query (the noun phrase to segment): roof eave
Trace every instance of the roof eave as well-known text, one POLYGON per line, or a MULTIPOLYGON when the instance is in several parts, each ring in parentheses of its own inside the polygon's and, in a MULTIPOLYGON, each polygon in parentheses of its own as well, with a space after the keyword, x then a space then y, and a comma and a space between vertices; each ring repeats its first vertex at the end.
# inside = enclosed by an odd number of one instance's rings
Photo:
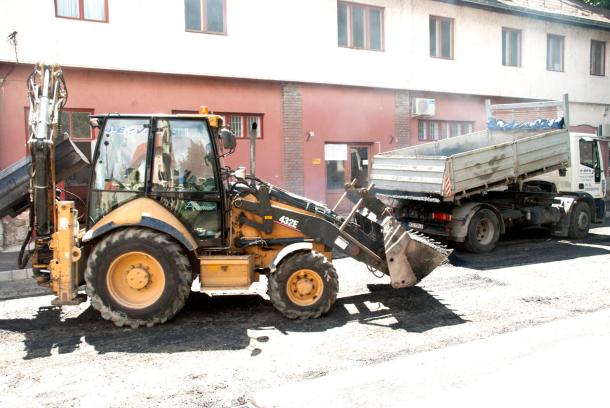
POLYGON ((559 14, 543 11, 530 9, 518 6, 512 6, 492 0, 436 0, 438 1, 453 4, 461 4, 467 6, 518 15, 539 19, 584 27, 606 31, 610 31, 610 23, 603 22, 575 16, 557 15, 559 14))

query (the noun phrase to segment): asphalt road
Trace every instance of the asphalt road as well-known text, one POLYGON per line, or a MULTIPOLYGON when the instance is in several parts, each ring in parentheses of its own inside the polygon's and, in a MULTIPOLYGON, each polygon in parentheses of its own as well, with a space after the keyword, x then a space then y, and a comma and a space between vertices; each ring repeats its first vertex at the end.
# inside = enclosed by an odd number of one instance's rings
MULTIPOLYGON (((488 255, 454 254, 450 264, 439 268, 417 287, 400 290, 390 289, 387 278, 377 280, 363 265, 349 259, 335 260, 340 278, 339 299, 327 317, 310 321, 290 321, 280 316, 267 301, 257 296, 210 297, 194 293, 183 312, 175 319, 162 326, 139 329, 117 328, 102 319, 87 303, 62 310, 50 306, 51 295, 0 301, 0 406, 184 406, 239 406, 247 403, 252 395, 270 389, 357 369, 375 366, 423 352, 439 350, 541 325, 575 318, 610 308, 610 225, 594 228, 588 239, 578 243, 546 237, 538 232, 503 240, 495 252, 488 255)), ((309 395, 305 390, 293 396, 301 401, 309 395)), ((390 375, 418 376, 417 370, 390 375)))

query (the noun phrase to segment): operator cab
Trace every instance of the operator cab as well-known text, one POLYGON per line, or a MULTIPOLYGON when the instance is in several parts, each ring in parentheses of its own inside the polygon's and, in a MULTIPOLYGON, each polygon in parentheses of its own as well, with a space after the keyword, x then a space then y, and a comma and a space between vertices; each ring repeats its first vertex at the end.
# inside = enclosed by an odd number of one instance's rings
POLYGON ((222 128, 222 118, 215 115, 111 115, 92 117, 92 126, 100 127, 89 191, 88 228, 114 209, 136 198, 146 197, 154 199, 178 217, 190 231, 201 247, 221 246, 224 241, 225 221, 223 214, 225 195, 219 175, 221 151, 220 142, 231 153, 235 146, 235 136, 228 130, 222 128))

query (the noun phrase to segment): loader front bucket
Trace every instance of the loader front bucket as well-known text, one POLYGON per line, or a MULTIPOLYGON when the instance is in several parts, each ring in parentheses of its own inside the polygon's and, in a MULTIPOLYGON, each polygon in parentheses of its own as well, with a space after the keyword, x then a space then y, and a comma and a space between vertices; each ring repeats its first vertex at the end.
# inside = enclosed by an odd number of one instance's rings
POLYGON ((452 250, 442 246, 426 237, 406 231, 394 217, 387 216, 382 222, 385 252, 392 287, 397 288, 409 287, 415 285, 445 261, 450 254, 452 250))

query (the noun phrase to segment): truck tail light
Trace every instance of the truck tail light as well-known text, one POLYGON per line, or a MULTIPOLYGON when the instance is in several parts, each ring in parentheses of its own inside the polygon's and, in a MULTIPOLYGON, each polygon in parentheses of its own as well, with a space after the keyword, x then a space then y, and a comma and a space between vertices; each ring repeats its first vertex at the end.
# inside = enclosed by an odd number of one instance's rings
POLYGON ((446 222, 450 222, 452 219, 452 214, 442 213, 433 212, 432 215, 432 217, 434 220, 446 222))

